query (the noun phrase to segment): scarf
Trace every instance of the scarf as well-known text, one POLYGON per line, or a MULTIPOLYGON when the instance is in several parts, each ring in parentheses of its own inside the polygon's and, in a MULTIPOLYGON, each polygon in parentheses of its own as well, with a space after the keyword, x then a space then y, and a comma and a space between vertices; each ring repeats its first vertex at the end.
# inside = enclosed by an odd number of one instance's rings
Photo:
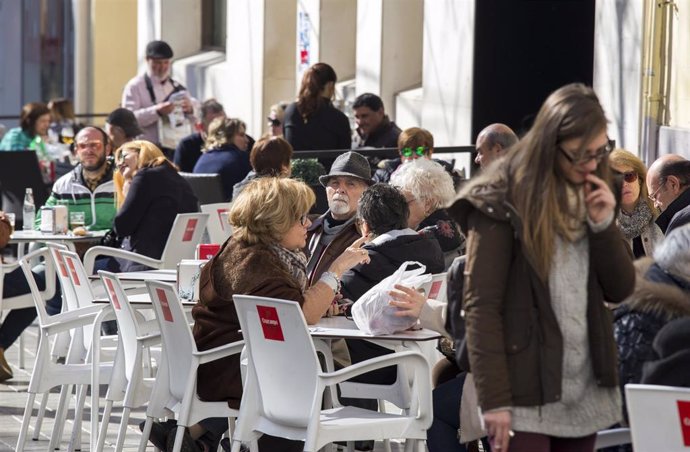
POLYGON ((570 242, 574 242, 582 238, 586 233, 586 227, 587 211, 584 199, 584 192, 581 187, 577 187, 567 184, 566 187, 566 194, 570 215, 567 215, 563 225, 564 229, 561 233, 562 237, 570 242))
POLYGON ((306 291, 307 285, 307 277, 306 273, 307 265, 307 259, 305 254, 300 251, 291 251, 280 245, 275 244, 270 246, 270 248, 277 256, 282 263, 287 267, 288 271, 297 281, 300 285, 302 292, 306 291))
POLYGON ((631 240, 636 237, 640 236, 643 231, 648 227, 653 217, 652 212, 646 202, 639 200, 634 210, 630 215, 621 210, 617 218, 618 226, 623 233, 627 240, 631 240))

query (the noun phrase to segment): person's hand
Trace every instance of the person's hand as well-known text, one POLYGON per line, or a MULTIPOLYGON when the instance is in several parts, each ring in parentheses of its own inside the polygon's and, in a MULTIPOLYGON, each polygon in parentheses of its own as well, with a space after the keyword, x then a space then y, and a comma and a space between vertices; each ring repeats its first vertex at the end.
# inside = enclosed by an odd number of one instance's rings
POLYGON ((593 174, 589 173, 586 178, 586 182, 584 186, 585 204, 587 208, 588 215, 591 221, 596 224, 600 223, 613 215, 615 207, 615 198, 607 183, 593 174))
POLYGON ((175 105, 171 102, 167 101, 158 104, 156 109, 157 113, 161 116, 170 114, 173 110, 175 105))
POLYGON ((370 259, 367 250, 362 248, 366 241, 366 237, 362 237, 358 239, 339 256, 330 266, 329 270, 335 273, 340 278, 344 272, 357 265, 369 263, 370 259))
POLYGON ((123 191, 123 195, 126 197, 130 188, 132 180, 131 178, 125 178, 122 191, 123 191))
POLYGON ((487 433, 489 438, 491 449, 495 451, 508 452, 510 437, 514 435, 511 429, 512 417, 510 410, 502 410, 485 413, 483 413, 483 416, 487 433))
POLYGON ((400 317, 405 316, 415 318, 419 318, 422 309, 426 301, 425 295, 413 288, 395 284, 395 290, 388 291, 392 299, 389 303, 389 305, 399 308, 393 315, 400 317))
POLYGON ((181 100, 181 103, 184 114, 192 114, 194 111, 193 106, 190 99, 186 97, 181 100))

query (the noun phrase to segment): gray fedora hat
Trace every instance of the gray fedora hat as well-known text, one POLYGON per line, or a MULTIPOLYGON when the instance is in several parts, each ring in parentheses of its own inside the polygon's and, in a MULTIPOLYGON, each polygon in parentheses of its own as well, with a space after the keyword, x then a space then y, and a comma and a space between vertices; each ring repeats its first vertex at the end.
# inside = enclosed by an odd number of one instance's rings
POLYGON ((357 152, 349 151, 337 157, 331 167, 329 174, 320 176, 319 179, 320 183, 325 187, 331 177, 343 176, 354 177, 362 180, 370 186, 374 183, 371 179, 371 171, 370 166, 366 158, 357 152))

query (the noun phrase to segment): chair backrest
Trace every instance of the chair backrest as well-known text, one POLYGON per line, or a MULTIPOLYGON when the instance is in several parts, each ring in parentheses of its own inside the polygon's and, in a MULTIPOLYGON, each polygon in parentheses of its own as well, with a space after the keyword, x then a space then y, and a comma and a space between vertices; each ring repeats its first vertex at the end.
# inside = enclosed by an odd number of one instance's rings
POLYGON ((147 281, 146 283, 154 309, 161 334, 161 342, 168 366, 170 393, 180 401, 183 397, 185 392, 188 374, 192 364, 192 354, 197 350, 187 318, 184 313, 182 305, 179 299, 174 285, 155 281, 147 281))
POLYGON ((136 363, 136 356, 138 348, 137 337, 142 336, 138 320, 119 279, 116 274, 104 271, 99 271, 98 273, 102 281, 111 304, 115 313, 118 327, 119 338, 123 348, 125 363, 125 371, 127 376, 132 376, 134 373, 134 366, 136 363))
POLYGON ((446 286, 447 286, 446 272, 445 272, 432 275, 432 280, 422 286, 427 298, 429 298, 444 302, 447 300, 446 286))
POLYGON ((219 174, 212 173, 208 174, 204 173, 192 173, 180 172, 179 174, 188 182, 201 205, 221 202, 225 201, 225 197, 222 182, 219 174))
POLYGON ((259 410, 266 417, 280 423, 297 427, 307 427, 310 418, 316 389, 317 374, 320 370, 314 347, 300 305, 296 302, 262 297, 242 295, 233 295, 234 300, 249 357, 248 385, 255 384, 256 393, 260 394, 259 401, 259 410))
POLYGON ((44 301, 41 293, 35 280, 34 275, 31 270, 32 268, 32 260, 38 257, 42 257, 45 259, 46 271, 45 270, 46 280, 52 277, 53 271, 53 262, 50 256, 50 252, 48 248, 44 247, 27 254, 20 259, 19 263, 25 276, 37 311, 40 326, 49 323, 49 317, 46 311, 44 301))
POLYGON ((54 243, 47 243, 46 245, 50 251, 50 255, 53 261, 62 291, 63 304, 63 309, 71 310, 79 308, 76 295, 72 286, 68 270, 66 265, 59 251, 62 250, 67 250, 66 246, 54 243))
POLYGON ((690 450, 690 388, 636 384, 626 384, 625 388, 627 404, 633 447, 636 452, 662 451, 669 452, 690 450))
POLYGON ((227 215, 229 212, 232 203, 217 203, 213 204, 209 204, 201 205, 201 212, 209 214, 207 226, 209 237, 212 243, 221 244, 225 242, 232 234, 232 227, 228 221, 227 215))
POLYGON ((161 257, 164 269, 176 269, 179 262, 183 259, 190 259, 194 258, 196 247, 200 242, 208 220, 208 214, 202 213, 187 213, 185 214, 178 214, 174 222, 161 257))
MULTIPOLYGON (((68 290, 72 292, 76 299, 76 304, 78 308, 82 308, 92 305, 95 296, 91 282, 87 274, 83 264, 77 253, 64 249, 57 249, 57 253, 70 277, 65 281, 69 286, 68 290)), ((81 341, 86 350, 89 348, 92 341, 93 326, 89 325, 83 327, 81 341)), ((61 266, 59 273, 63 271, 61 266)))

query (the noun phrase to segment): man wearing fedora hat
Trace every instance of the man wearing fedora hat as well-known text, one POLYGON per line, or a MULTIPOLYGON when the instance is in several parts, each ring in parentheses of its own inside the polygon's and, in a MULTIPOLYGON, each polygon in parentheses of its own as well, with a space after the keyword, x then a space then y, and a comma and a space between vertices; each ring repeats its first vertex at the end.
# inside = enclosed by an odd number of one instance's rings
POLYGON ((311 282, 317 281, 323 272, 327 270, 332 262, 336 258, 357 239, 361 236, 355 224, 355 216, 359 199, 368 186, 372 184, 370 167, 365 157, 356 152, 351 151, 340 155, 334 162, 328 175, 320 176, 319 181, 326 189, 329 210, 313 221, 308 231, 307 247, 306 252, 309 257, 307 271, 311 282))
MULTIPOLYGON (((158 124, 159 119, 166 117, 172 113, 176 106, 170 99, 174 93, 184 93, 179 102, 186 117, 194 123, 194 105, 199 103, 189 95, 185 87, 171 78, 173 51, 169 44, 163 41, 152 41, 147 44, 146 53, 147 71, 131 79, 126 85, 123 91, 121 105, 133 112, 140 126, 143 130, 142 139, 160 144, 158 124)), ((170 157, 175 149, 170 149, 170 157)))

